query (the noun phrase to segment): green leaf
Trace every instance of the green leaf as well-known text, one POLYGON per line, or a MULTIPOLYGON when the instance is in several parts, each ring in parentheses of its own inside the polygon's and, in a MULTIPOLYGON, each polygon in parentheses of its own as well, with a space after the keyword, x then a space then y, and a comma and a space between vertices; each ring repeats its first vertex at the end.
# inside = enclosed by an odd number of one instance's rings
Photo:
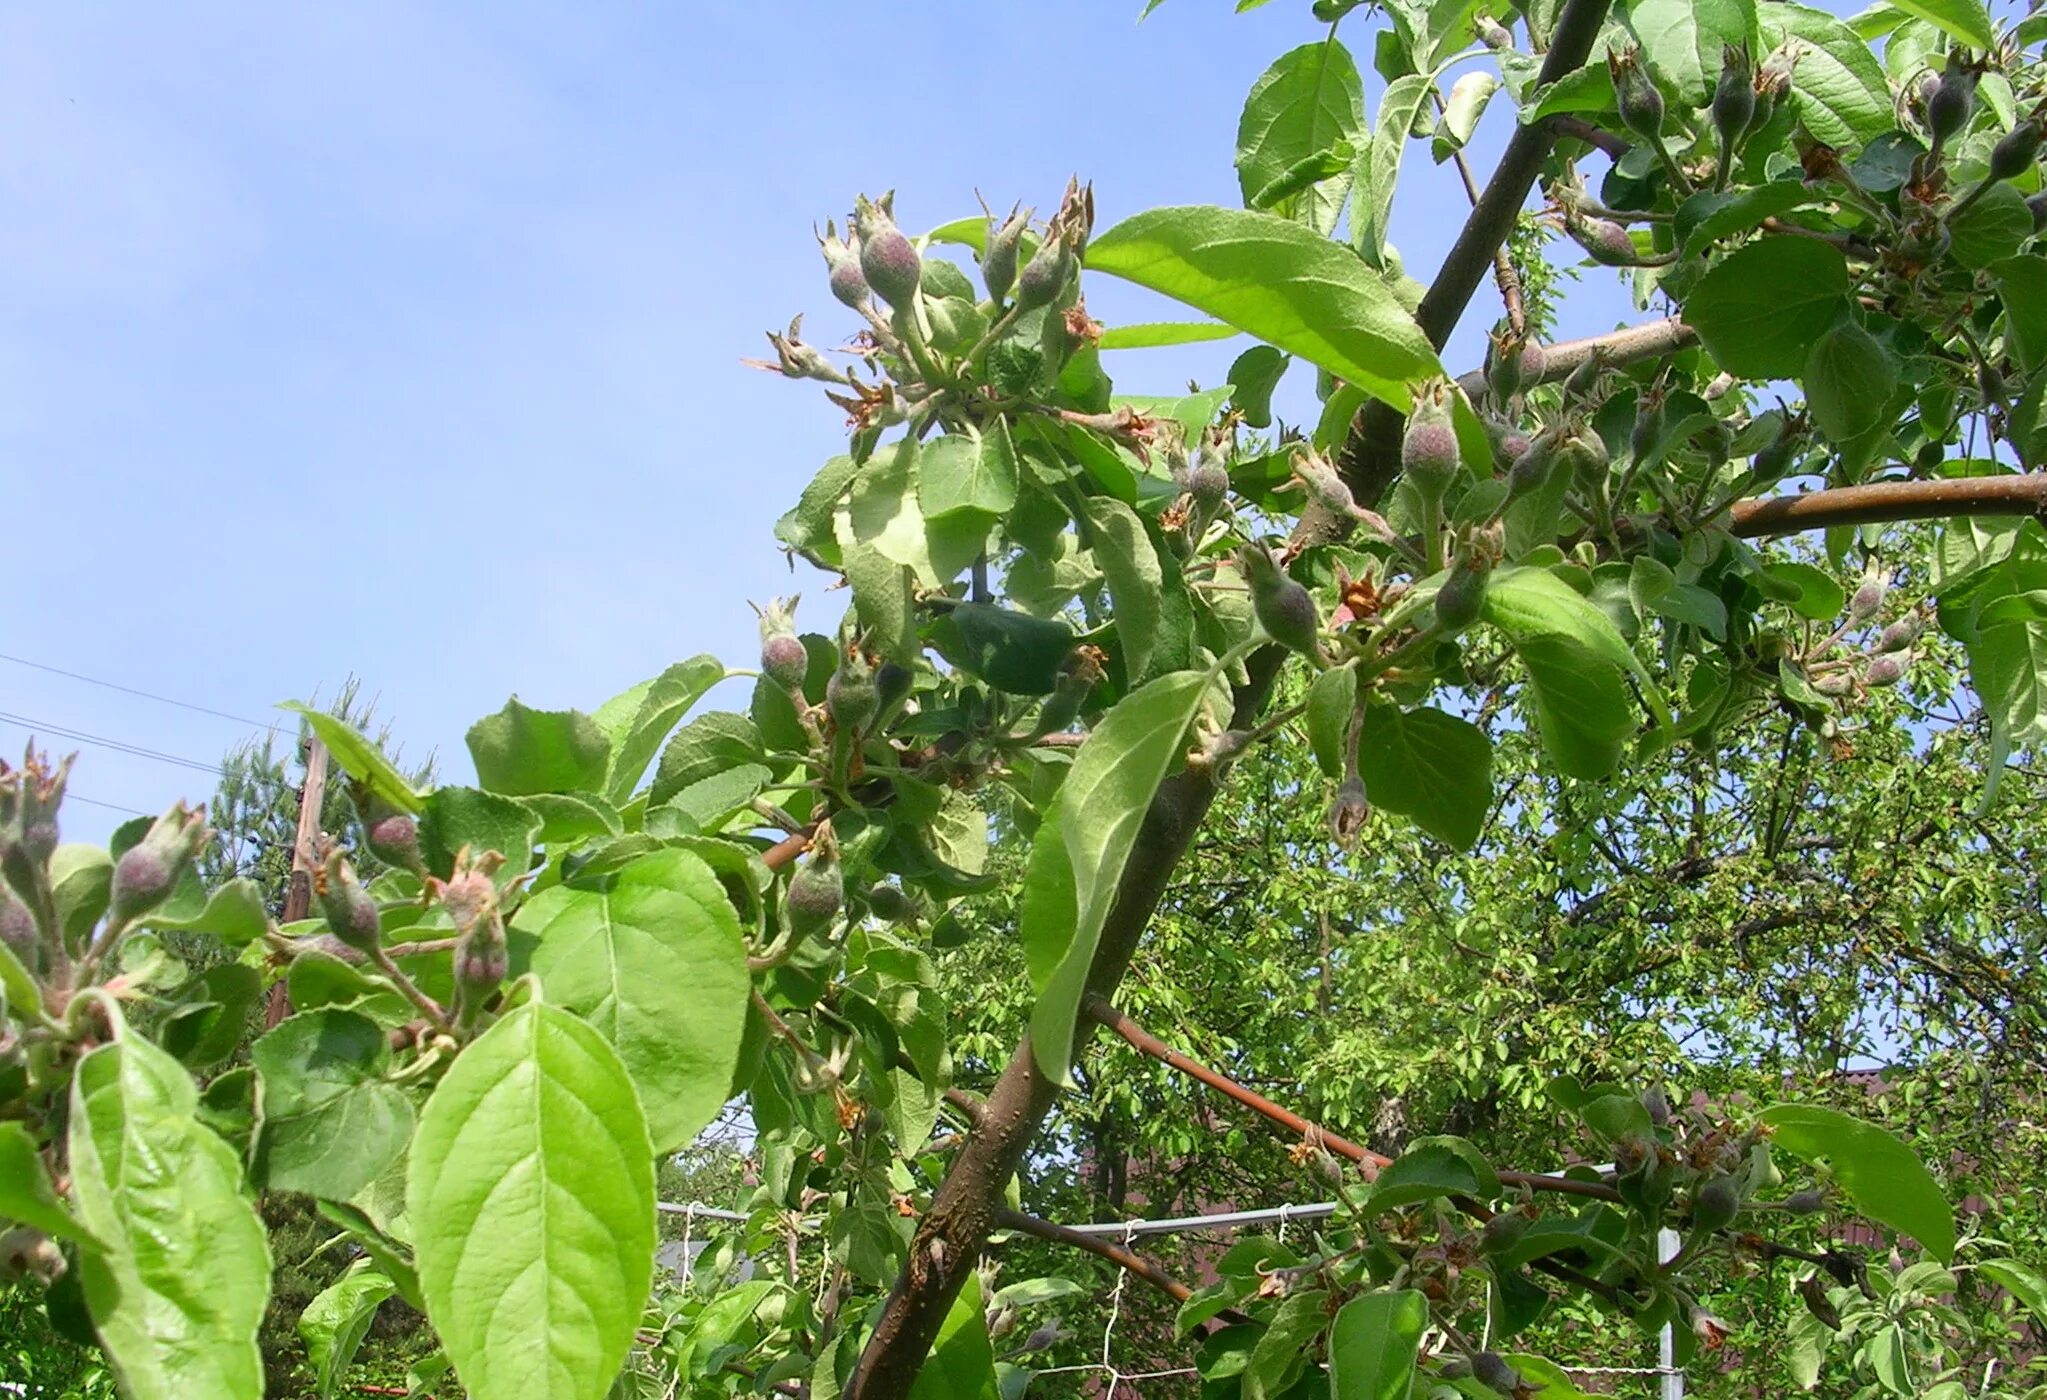
POLYGON ((706 653, 672 665, 656 677, 636 685, 601 705, 593 717, 611 741, 612 759, 606 794, 615 805, 629 800, 661 744, 685 713, 727 674, 722 662, 706 653))
POLYGON ((583 793, 532 794, 519 800, 540 819, 541 827, 539 839, 543 845, 556 846, 570 845, 593 837, 620 835, 623 830, 622 817, 608 801, 593 794, 583 793))
POLYGON ((1366 1201, 1367 1209, 1374 1214, 1415 1202, 1450 1195, 1461 1195, 1489 1201, 1500 1193, 1500 1183, 1492 1167, 1468 1142, 1456 1137, 1438 1136, 1418 1139, 1379 1174, 1366 1201))
POLYGON ((101 846, 65 842, 51 854, 47 869, 58 924, 68 946, 81 946, 108 908, 114 858, 101 846))
POLYGON ((1817 197, 1799 178, 1779 180, 1737 192, 1701 192, 1686 199, 1676 213, 1674 227, 1684 254, 1688 257, 1721 238, 1751 231, 1767 220, 1814 201, 1817 197))
POLYGON ((1765 578, 1784 586, 1789 594, 1784 600, 1801 616, 1817 621, 1828 621, 1839 616, 1847 601, 1846 589, 1830 574, 1814 566, 1794 561, 1776 561, 1766 566, 1763 571, 1765 578))
POLYGON ((1435 353, 1415 323, 1377 276, 1349 253, 1302 226, 1268 214, 1193 206, 1155 209, 1126 220, 1094 239, 1087 251, 1088 266, 1172 296, 1321 367, 1405 411, 1410 401, 1408 382, 1440 372, 1435 353))
POLYGON ((907 664, 916 651, 914 620, 914 576, 911 570, 885 557, 878 549, 854 536, 846 514, 840 514, 838 537, 844 560, 845 577, 852 590, 857 616, 872 646, 886 658, 907 664))
POLYGON ((1674 86, 1681 106, 1696 108, 1708 104, 1720 76, 1724 46, 1753 45, 1756 35, 1755 0, 1633 0, 1625 6, 1623 21, 1642 46, 1644 55, 1661 79, 1674 86))
POLYGON ((0 1120, 0 1216, 50 1235, 94 1245, 98 1244, 56 1193, 35 1142, 22 1122, 0 1120))
POLYGON ((2007 345, 2012 354, 2029 373, 2047 362, 2047 260, 2036 256, 2022 256, 1998 262, 1988 269, 1996 281, 2005 314, 2007 345))
MULTIPOLYGON (((776 538, 789 548, 808 554, 829 564, 834 563, 832 548, 837 542, 835 524, 842 501, 861 464, 849 455, 839 455, 828 460, 802 491, 798 504, 782 516, 775 527, 776 538)), ((974 220, 978 229, 985 229, 984 221, 974 220)))
POLYGON ((526 872, 541 829, 540 817, 514 798, 465 787, 441 787, 426 799, 419 823, 421 855, 429 874, 449 878, 456 856, 466 845, 475 855, 494 850, 507 858, 496 879, 501 887, 526 872))
POLYGON ((2008 182, 1991 186, 1973 205, 1948 220, 1951 256, 1964 267, 1980 271, 2009 258, 2034 234, 2032 215, 2024 194, 2008 182))
POLYGON ((1146 811, 1169 771, 1209 684, 1206 672, 1180 672, 1164 676, 1127 695, 1099 723, 1083 745, 1059 793, 1054 816, 1042 824, 1032 846, 1020 921, 1021 933, 1039 995, 1031 1019, 1033 1049, 1041 1071, 1054 1082, 1066 1083, 1079 1007, 1098 940, 1146 811))
POLYGON ((19 1021, 41 1015, 43 1005, 40 985, 10 947, 0 942, 0 1010, 11 1011, 19 1021))
POLYGON ((2047 1278, 2011 1259, 1986 1259, 1975 1265, 1978 1275, 1989 1280, 2009 1293, 2032 1313, 2038 1325, 2047 1325, 2047 1278))
POLYGON ((1272 192, 1292 170, 1340 143, 1354 143, 1363 127, 1363 86, 1350 52, 1332 36, 1297 48, 1277 59, 1252 86, 1239 121, 1235 162, 1246 207, 1271 210, 1295 218, 1326 238, 1334 228, 1351 180, 1347 169, 1335 180, 1314 182, 1294 195, 1275 198, 1272 192))
POLYGON ((345 1375, 382 1302, 396 1291, 396 1284, 365 1259, 360 1259, 307 1304, 295 1328, 307 1347, 307 1358, 313 1370, 315 1387, 322 1400, 329 1400, 340 1392, 345 1375))
POLYGON ((1551 115, 1613 112, 1616 98, 1610 71, 1603 62, 1596 61, 1574 70, 1553 82, 1541 85, 1528 94, 1519 114, 1520 124, 1531 124, 1551 115))
POLYGON ((257 1170, 271 1189, 297 1191, 342 1202, 358 1194, 398 1158, 411 1138, 415 1117, 411 1101, 385 1078, 390 1068, 390 1052, 384 1030, 367 1017, 348 1010, 324 1009, 291 1016, 255 1042, 250 1055, 261 1080, 262 1128, 257 1154, 257 1170))
POLYGON ((639 1093, 657 1153, 682 1147, 711 1121, 728 1096, 745 1024, 750 983, 738 917, 716 875, 704 861, 686 850, 670 849, 637 858, 594 889, 563 885, 540 891, 514 916, 513 931, 537 939, 530 961, 551 1000, 579 1014, 612 1043, 639 1093))
POLYGON ((540 711, 525 706, 514 695, 501 710, 474 723, 465 737, 481 786, 488 791, 517 796, 542 793, 603 790, 611 762, 609 737, 593 718, 579 711, 540 711))
POLYGON ((1153 645, 1158 640, 1162 601, 1163 577, 1160 562, 1141 520, 1131 508, 1111 498, 1097 496, 1083 499, 1080 510, 1088 526, 1089 543, 1096 566, 1102 571, 1110 593, 1126 674, 1134 684, 1147 676, 1153 645))
POLYGON ((1852 320, 1842 322, 1815 341, 1808 356, 1802 377, 1808 406, 1821 429, 1836 442, 1856 437, 1880 423, 1896 383, 1896 368, 1884 346, 1852 320))
POLYGON ((269 927, 269 918, 261 886, 250 878, 235 878, 214 888, 198 911, 179 918, 160 913, 142 920, 147 927, 210 934, 231 947, 245 946, 263 938, 269 927))
POLYGON ((1291 361, 1287 356, 1270 346, 1257 345, 1243 352, 1232 364, 1226 376, 1234 389, 1231 402, 1242 415, 1247 426, 1262 429, 1272 426, 1271 397, 1291 361))
POLYGON ((934 643, 945 657, 1000 691, 1020 695, 1048 695, 1056 685, 1061 667, 1077 641, 1067 624, 988 604, 964 603, 951 610, 934 630, 934 643))
POLYGON ((1311 749, 1321 770, 1329 778, 1340 778, 1344 773, 1350 722, 1356 706, 1357 682, 1355 668, 1344 665, 1320 672, 1311 684, 1306 697, 1305 720, 1311 749))
POLYGON ((1891 0, 1896 9, 1929 22, 1967 46, 1980 52, 1990 52, 1998 46, 1995 34, 1987 8, 1978 0, 1891 0))
POLYGON ((1809 348, 1845 313, 1850 276, 1842 252, 1822 241, 1788 236, 1768 236, 1742 247, 1715 265, 1702 277, 1685 305, 1685 316, 1722 369, 1743 378, 1794 378, 1805 370, 1809 348))
POLYGON ((1797 117, 1816 138, 1852 157, 1868 142, 1893 130, 1896 124, 1889 85, 1869 45, 1833 15, 1801 5, 1765 0, 1757 7, 1761 37, 1757 56, 1781 46, 1788 36, 1803 41, 1793 74, 1790 96, 1797 117))
POLYGON ((1439 165, 1466 146, 1499 84, 1499 80, 1490 72, 1476 71, 1460 77, 1453 86, 1444 114, 1432 141, 1431 152, 1433 158, 1439 165))
POLYGON ((1328 1323, 1326 1290, 1310 1290, 1286 1295, 1253 1350, 1242 1375, 1241 1392, 1244 1400, 1271 1400, 1281 1394, 1308 1361, 1310 1344, 1328 1323))
POLYGON ((1365 1293, 1346 1304, 1336 1316, 1329 1339, 1330 1394, 1333 1400, 1408 1400, 1414 1381, 1418 1348, 1429 1319, 1426 1299, 1420 1293, 1410 1290, 1365 1293))
POLYGON ((168 1008, 157 1032, 160 1045, 185 1064, 195 1066, 212 1065, 231 1056, 245 1039, 249 1013, 263 993, 263 978, 256 968, 240 963, 222 963, 208 969, 178 994, 178 1005, 168 1008))
POLYGON ((472 1400, 585 1400, 605 1393, 630 1349, 652 1278, 655 1245, 653 1156, 645 1121, 625 1067, 601 1035, 566 1010, 533 1001, 511 1012, 461 1053, 433 1093, 421 1117, 408 1168, 408 1213, 428 1315, 472 1400))
POLYGON ((925 443, 918 459, 918 497, 923 517, 929 521, 968 511, 991 515, 1005 515, 1015 504, 1017 496, 1017 464, 1007 428, 999 417, 985 434, 970 432, 948 434, 925 443))
POLYGON ((379 747, 342 719, 295 701, 285 701, 276 707, 300 715, 342 769, 385 800, 407 812, 417 814, 422 810, 423 797, 384 755, 379 747))
POLYGON ((1483 731, 1466 721, 1430 707, 1404 711, 1392 706, 1375 706, 1367 712, 1358 743, 1359 770, 1371 803, 1388 811, 1409 816, 1428 833, 1463 851, 1476 844, 1492 801, 1491 765, 1492 743, 1483 731))
POLYGON ((969 1276, 941 1325, 932 1350, 910 1392, 911 1400, 998 1400, 993 1348, 987 1330, 978 1278, 969 1276))
POLYGON ((1540 1400, 1595 1400, 1574 1384, 1562 1368, 1542 1357, 1524 1353, 1509 1353, 1504 1358, 1534 1390, 1540 1400))
POLYGON ((246 1194, 240 1161, 226 1143, 196 1121, 197 1091, 183 1068, 153 1045, 124 1029, 117 1040, 88 1052, 73 1072, 68 1145, 74 1207, 82 1225, 105 1245, 80 1251, 81 1286, 98 1335, 127 1400, 255 1400, 263 1394, 263 1371, 256 1338, 269 1293, 270 1260, 264 1228, 246 1194))
MULTIPOLYGON (((1418 113, 1435 90, 1432 78, 1410 73, 1391 82, 1383 94, 1372 136, 1360 152, 1352 217, 1352 246, 1374 269, 1386 266, 1386 237, 1403 155, 1418 113)), ((1405 402, 1394 405, 1405 410, 1405 402)))
POLYGON ((1667 726, 1670 717, 1651 678, 1604 612, 1547 571, 1527 566, 1497 570, 1489 581, 1481 616, 1508 636, 1529 671, 1531 698, 1543 744, 1565 775, 1586 778, 1602 777, 1617 764, 1636 723, 1624 675, 1633 675, 1658 722, 1667 726))
POLYGON ((764 758, 758 729, 748 717, 727 711, 712 711, 699 716, 675 733, 662 753, 649 794, 649 804, 656 807, 695 784, 735 767, 760 764, 764 758))
POLYGON ((1109 328, 1104 330, 1097 346, 1101 351, 1152 348, 1230 339, 1242 334, 1236 327, 1213 322, 1150 322, 1109 328))
POLYGON ((1831 1161, 1837 1183, 1861 1213, 1910 1237, 1944 1264, 1952 1263, 1955 1243, 1954 1214, 1940 1187, 1915 1154, 1894 1136, 1877 1127, 1832 1110, 1814 1106, 1787 1104, 1764 1109, 1759 1120, 1772 1130, 1772 1143, 1807 1162, 1831 1161))

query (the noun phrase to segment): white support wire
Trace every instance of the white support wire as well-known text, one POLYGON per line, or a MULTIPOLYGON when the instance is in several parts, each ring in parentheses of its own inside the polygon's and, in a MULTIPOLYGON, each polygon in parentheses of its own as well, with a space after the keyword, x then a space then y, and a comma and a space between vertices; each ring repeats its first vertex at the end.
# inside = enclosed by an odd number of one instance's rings
MULTIPOLYGON (((1105 1324, 1099 1361, 1078 1365, 1035 1369, 1033 1375, 1041 1375, 1104 1372, 1109 1376, 1104 1394, 1105 1400, 1116 1400, 1119 1389, 1138 1381, 1198 1375, 1194 1367, 1126 1373, 1115 1364, 1112 1353, 1114 1331, 1120 1316, 1120 1306, 1129 1271, 1119 1268, 1112 1289, 1108 1316, 1105 1324)), ((1121 1232, 1123 1246, 1127 1251, 1142 1222, 1124 1222, 1121 1232)), ((1098 1227, 1096 1233, 1104 1233, 1104 1227, 1098 1227)))
MULTIPOLYGON (((1288 1223, 1329 1218, 1340 1210, 1336 1201, 1298 1204, 1286 1203, 1270 1208, 1173 1218, 1081 1223, 1063 1227, 1076 1234, 1117 1237, 1127 1249, 1138 1236, 1234 1229, 1252 1225, 1274 1224, 1277 1238, 1283 1241, 1288 1223)), ((1111 1346, 1128 1271, 1119 1268, 1112 1290, 1100 1360, 1077 1365, 1035 1369, 1037 1375, 1102 1372, 1110 1377, 1104 1400, 1116 1400, 1117 1388, 1137 1381, 1196 1375, 1194 1367, 1125 1374, 1112 1362, 1111 1346)), ((1643 1367, 1578 1366, 1557 1362, 1561 1370, 1579 1375, 1635 1375, 1660 1377, 1659 1400, 1685 1400, 1685 1373, 1674 1364, 1674 1344, 1669 1324, 1661 1330, 1658 1365, 1643 1367)), ((657 1211, 685 1215, 685 1251, 691 1222, 697 1217, 740 1223, 747 1216, 694 1203, 657 1203, 657 1211)), ((1664 1231, 1659 1254, 1668 1260, 1678 1243, 1674 1232, 1664 1231)))

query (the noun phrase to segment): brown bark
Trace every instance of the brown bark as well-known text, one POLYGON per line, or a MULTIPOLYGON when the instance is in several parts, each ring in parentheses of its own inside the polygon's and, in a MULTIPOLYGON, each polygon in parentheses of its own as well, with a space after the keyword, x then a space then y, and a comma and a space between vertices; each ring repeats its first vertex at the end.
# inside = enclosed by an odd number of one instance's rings
MULTIPOLYGON (((1058 1093, 1057 1086, 1039 1073, 1027 1034, 984 1102, 982 1119, 973 1129, 918 1228, 909 1255, 845 1392, 846 1400, 898 1400, 908 1394, 950 1308, 998 1220, 1005 1190, 1058 1093)), ((1087 984, 1088 993, 1107 996, 1118 986, 1147 924, 1217 792, 1212 771, 1189 769, 1166 779, 1150 806, 1099 941, 1087 984)), ((1251 658, 1249 683, 1237 693, 1233 725, 1248 729, 1263 708, 1285 654, 1270 647, 1251 658)))

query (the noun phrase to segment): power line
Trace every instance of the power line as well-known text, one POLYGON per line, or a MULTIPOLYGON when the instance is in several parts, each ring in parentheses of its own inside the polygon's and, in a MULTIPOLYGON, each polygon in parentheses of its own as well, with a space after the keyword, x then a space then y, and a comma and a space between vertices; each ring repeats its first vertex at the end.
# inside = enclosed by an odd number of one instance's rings
POLYGON ((0 712, 0 721, 37 733, 52 735, 138 757, 184 767, 217 776, 222 768, 220 763, 209 764, 122 741, 36 720, 23 716, 0 712))
POLYGON ((121 804, 102 801, 71 791, 67 788, 63 799, 68 802, 79 802, 144 818, 153 814, 121 804))
POLYGON ((154 693, 7 654, 0 654, 0 660, 20 665, 183 709, 225 719, 257 729, 276 729, 280 723, 276 720, 260 721, 159 695, 154 693))

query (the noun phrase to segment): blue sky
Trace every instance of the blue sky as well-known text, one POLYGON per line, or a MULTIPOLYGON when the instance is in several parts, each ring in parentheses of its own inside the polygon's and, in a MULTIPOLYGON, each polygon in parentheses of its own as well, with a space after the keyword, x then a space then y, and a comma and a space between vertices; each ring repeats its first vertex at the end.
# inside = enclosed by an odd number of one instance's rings
MULTIPOLYGON (((467 775, 463 730, 514 692, 539 707, 585 707, 699 650, 749 665, 757 643, 747 601, 801 588, 810 625, 830 624, 842 605, 812 572, 790 576, 771 524, 842 439, 842 417, 811 391, 739 364, 799 310, 818 341, 850 329, 826 292, 811 225, 889 186, 913 231, 1018 196, 1048 212, 1070 171, 1095 181, 1102 226, 1153 204, 1238 201, 1231 156, 1242 96, 1270 60, 1322 32, 1297 0, 1236 17, 1222 0, 1173 0, 1140 26, 1137 0, 667 5, 12 7, 0 30, 0 486, 10 507, 10 582, 0 652, 258 720, 273 702, 362 677, 412 756, 438 749, 446 780, 467 775)), ((249 729, 0 660, 0 711, 211 763, 249 729)), ((1426 278, 1462 219, 1463 191, 1414 145, 1393 229, 1413 273, 1426 278)), ((211 790, 203 773, 86 746, 74 791, 147 812, 211 790)), ((1113 359, 1122 389, 1171 393, 1192 376, 1217 383, 1240 344, 1113 359)), ((1595 272, 1566 332, 1605 329, 1629 313, 1612 278, 1595 272)), ((1090 307, 1110 324, 1174 314, 1167 305, 1101 279, 1090 307)), ((99 837, 125 814, 79 805, 66 834, 99 837)), ((1493 309, 1479 305, 1449 359, 1464 368, 1493 309)), ((1365 62, 1371 34, 1360 13, 1343 32, 1365 62)), ((1475 149, 1483 163, 1506 125, 1495 110, 1475 149)), ((18 749, 27 733, 0 720, 0 752, 18 749)))

